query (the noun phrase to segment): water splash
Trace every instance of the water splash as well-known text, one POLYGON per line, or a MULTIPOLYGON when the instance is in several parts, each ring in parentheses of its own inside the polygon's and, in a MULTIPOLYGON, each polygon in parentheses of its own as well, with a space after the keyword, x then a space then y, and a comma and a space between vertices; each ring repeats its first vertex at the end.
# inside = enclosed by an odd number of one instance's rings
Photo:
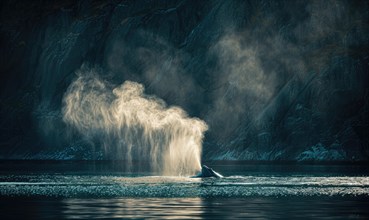
POLYGON ((108 153, 118 154, 120 158, 126 161, 126 169, 132 168, 132 160, 149 162, 150 171, 156 172, 166 175, 192 175, 201 170, 201 162, 202 140, 207 127, 205 122, 196 118, 189 118, 184 110, 178 107, 167 107, 162 99, 144 94, 144 88, 141 84, 127 80, 119 86, 115 86, 100 78, 93 69, 87 72, 80 71, 76 80, 72 82, 64 96, 63 119, 67 124, 77 129, 82 135, 91 140, 98 139, 108 153))

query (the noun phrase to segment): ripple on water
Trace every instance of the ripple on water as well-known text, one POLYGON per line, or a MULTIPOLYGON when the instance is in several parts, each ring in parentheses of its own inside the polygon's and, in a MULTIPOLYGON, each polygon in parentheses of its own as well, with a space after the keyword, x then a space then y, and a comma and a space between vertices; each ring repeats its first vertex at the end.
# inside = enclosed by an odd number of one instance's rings
POLYGON ((369 177, 362 177, 358 176, 352 177, 346 176, 318 177, 310 176, 306 177, 290 176, 232 176, 220 179, 210 178, 205 179, 182 177, 145 176, 137 177, 90 175, 58 175, 8 175, 0 176, 0 194, 3 196, 26 196, 31 197, 38 196, 75 198, 84 197, 94 197, 98 198, 113 197, 151 197, 155 198, 178 197, 239 197, 262 196, 369 196, 369 177))

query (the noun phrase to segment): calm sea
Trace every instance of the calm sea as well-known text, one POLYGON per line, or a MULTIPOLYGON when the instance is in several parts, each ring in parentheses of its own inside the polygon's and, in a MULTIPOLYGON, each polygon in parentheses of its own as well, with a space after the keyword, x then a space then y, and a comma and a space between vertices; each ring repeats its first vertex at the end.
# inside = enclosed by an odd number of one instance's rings
POLYGON ((369 219, 369 175, 368 168, 364 165, 320 165, 225 163, 208 164, 215 170, 226 177, 220 179, 210 178, 203 179, 186 177, 160 176, 154 173, 136 172, 122 172, 124 163, 116 162, 81 162, 23 161, 0 161, 0 219, 17 218, 52 218, 57 219, 90 218, 177 219, 228 219, 239 218, 262 219, 295 219, 299 218, 308 219, 314 218, 333 219, 369 219))

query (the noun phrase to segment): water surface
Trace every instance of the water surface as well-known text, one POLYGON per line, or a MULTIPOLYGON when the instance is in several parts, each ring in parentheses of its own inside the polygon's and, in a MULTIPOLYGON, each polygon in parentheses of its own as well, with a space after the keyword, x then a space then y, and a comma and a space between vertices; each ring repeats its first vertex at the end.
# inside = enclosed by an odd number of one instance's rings
POLYGON ((176 219, 181 218, 198 219, 207 218, 259 218, 263 219, 276 218, 311 218, 316 217, 334 219, 364 219, 369 217, 369 180, 368 169, 364 166, 342 165, 302 165, 290 164, 286 165, 244 164, 213 164, 212 167, 224 175, 222 179, 210 178, 203 179, 197 178, 169 176, 160 176, 154 173, 136 172, 124 172, 120 171, 121 164, 76 162, 57 163, 47 162, 0 162, 0 203, 1 215, 8 218, 24 216, 38 218, 46 217, 57 218, 170 218, 176 219))

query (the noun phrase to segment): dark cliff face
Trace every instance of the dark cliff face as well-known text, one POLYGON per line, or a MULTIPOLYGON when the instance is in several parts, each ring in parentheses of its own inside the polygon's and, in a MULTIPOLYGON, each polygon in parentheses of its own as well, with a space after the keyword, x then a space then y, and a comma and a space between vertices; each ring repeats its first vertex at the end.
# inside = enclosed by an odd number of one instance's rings
POLYGON ((62 119, 61 111, 63 95, 74 78, 77 70, 95 68, 107 80, 119 84, 127 79, 141 83, 146 87, 146 92, 162 98, 170 105, 180 106, 192 116, 201 118, 209 124, 209 130, 205 136, 203 154, 204 159, 293 160, 369 160, 368 123, 369 75, 368 70, 369 56, 369 4, 364 1, 163 1, 5 1, 1 1, 0 48, 1 81, 0 138, 0 158, 83 159, 100 159, 105 157, 98 144, 85 141, 78 134, 70 132, 62 119))

